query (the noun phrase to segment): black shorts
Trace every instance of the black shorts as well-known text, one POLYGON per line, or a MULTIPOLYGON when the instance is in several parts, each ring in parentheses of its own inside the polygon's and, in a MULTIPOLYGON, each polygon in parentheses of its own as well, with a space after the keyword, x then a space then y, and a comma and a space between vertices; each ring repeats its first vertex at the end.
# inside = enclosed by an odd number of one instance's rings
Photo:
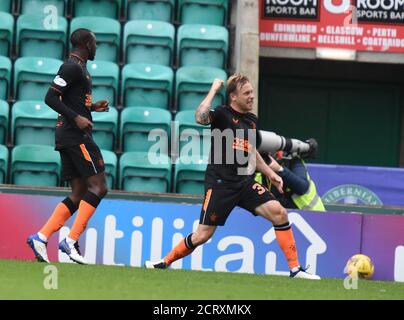
POLYGON ((265 187, 253 180, 248 180, 247 182, 240 184, 217 183, 211 184, 205 184, 205 197, 202 208, 199 222, 204 225, 223 226, 232 210, 237 206, 245 209, 256 215, 255 210, 257 207, 271 200, 276 200, 265 187))
POLYGON ((62 169, 61 178, 62 181, 71 180, 75 178, 84 177, 89 177, 105 171, 104 161, 100 150, 97 145, 93 142, 87 142, 82 144, 70 147, 64 148, 59 150, 61 158, 62 169))

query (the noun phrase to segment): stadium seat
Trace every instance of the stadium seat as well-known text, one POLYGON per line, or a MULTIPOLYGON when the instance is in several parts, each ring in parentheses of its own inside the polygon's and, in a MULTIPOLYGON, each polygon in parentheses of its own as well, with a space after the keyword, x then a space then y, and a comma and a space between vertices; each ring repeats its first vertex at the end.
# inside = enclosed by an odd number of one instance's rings
POLYGON ((12 107, 12 112, 11 131, 15 145, 30 144, 36 144, 54 146, 55 142, 55 127, 57 120, 58 114, 43 102, 43 100, 33 101, 26 100, 16 102, 12 107))
POLYGON ((127 191, 150 192, 156 193, 157 192, 170 192, 171 174, 171 167, 170 158, 165 155, 160 155, 157 159, 149 158, 149 153, 145 152, 127 152, 122 155, 119 162, 120 172, 120 189, 127 191))
POLYGON ((93 102, 96 102, 98 100, 108 100, 112 106, 117 105, 118 101, 118 91, 119 73, 119 69, 118 65, 112 62, 106 61, 88 61, 87 68, 91 76, 92 84, 92 94, 93 102))
POLYGON ((181 24, 208 24, 225 26, 227 19, 228 4, 228 0, 178 0, 178 18, 181 24))
POLYGON ((205 173, 208 161, 207 157, 203 158, 199 156, 194 157, 196 158, 189 158, 183 159, 182 157, 178 158, 175 165, 174 184, 175 192, 179 193, 188 194, 203 195, 205 191, 204 190, 204 185, 205 173))
POLYGON ((189 24, 180 26, 178 30, 177 53, 177 60, 179 66, 191 65, 208 66, 224 69, 226 67, 226 63, 228 47, 228 32, 225 27, 209 25, 194 25, 189 24))
POLYGON ((44 100, 46 94, 49 87, 63 62, 60 60, 50 58, 24 57, 16 60, 14 67, 14 86, 15 98, 19 100, 44 100))
POLYGON ((130 106, 142 106, 166 109, 168 109, 170 105, 174 75, 172 69, 166 66, 151 64, 127 64, 122 71, 122 86, 123 103, 125 107, 130 106))
POLYGON ((168 22, 171 22, 174 11, 175 5, 175 0, 126 0, 126 4, 127 20, 156 20, 168 22))
POLYGON ((1 184, 5 183, 7 179, 8 165, 8 159, 9 153, 7 147, 3 145, 0 145, 0 184, 1 184))
POLYGON ((2 12, 6 12, 11 13, 12 11, 12 0, 1 0, 0 3, 0 11, 2 12))
POLYGON ((94 126, 93 129, 93 137, 100 149, 109 150, 113 151, 115 147, 115 142, 117 138, 118 126, 118 112, 116 108, 110 106, 108 112, 93 112, 92 114, 94 126))
POLYGON ((170 135, 171 115, 170 111, 155 108, 145 107, 132 107, 126 108, 121 112, 121 124, 120 129, 122 148, 123 152, 132 151, 153 152, 168 154, 168 147, 170 135), (157 151, 158 147, 160 147, 159 152, 157 151))
MULTIPOLYGON (((178 111, 191 110, 195 110, 199 105, 209 91, 213 81, 217 78, 226 81, 227 76, 225 71, 217 68, 198 66, 186 66, 178 69, 176 76, 176 99, 178 111)), ((215 97, 212 103, 213 107, 224 104, 225 102, 225 90, 223 86, 220 92, 215 97)))
POLYGON ((7 133, 8 129, 9 109, 9 106, 7 102, 3 100, 0 100, 0 144, 5 144, 6 142, 7 133))
POLYGON ((59 59, 63 59, 65 55, 67 28, 67 20, 63 17, 58 17, 58 20, 54 27, 49 27, 45 26, 45 22, 42 15, 20 15, 17 21, 16 40, 18 56, 23 57, 29 56, 34 57, 43 57, 59 59))
POLYGON ((10 81, 11 75, 11 60, 7 57, 0 56, 0 99, 5 100, 7 100, 9 96, 11 83, 10 81))
POLYGON ((44 16, 49 14, 54 13, 54 8, 56 8, 56 12, 58 16, 65 16, 67 5, 68 0, 20 0, 21 14, 36 14, 44 16))
POLYGON ((0 55, 3 56, 9 56, 13 37, 14 18, 11 14, 4 12, 0 12, 0 55))
POLYGON ((13 148, 11 159, 11 183, 18 185, 45 186, 59 186, 61 162, 59 153, 53 149, 54 147, 42 145, 20 145, 13 148))
POLYGON ((74 32, 76 29, 83 28, 89 29, 95 33, 97 41, 97 49, 96 54, 95 61, 101 60, 114 62, 118 62, 119 58, 120 39, 120 35, 121 27, 119 21, 110 18, 96 17, 78 17, 73 19, 72 20, 70 26, 70 34, 74 32))
POLYGON ((175 121, 175 138, 180 140, 177 140, 178 150, 180 157, 190 157, 198 155, 209 155, 211 139, 210 128, 196 123, 195 118, 195 111, 191 110, 181 111, 176 114, 175 121))
POLYGON ((112 151, 100 149, 104 160, 105 168, 105 172, 107 180, 107 184, 109 189, 114 189, 116 188, 117 168, 117 162, 118 162, 116 154, 112 151))
POLYGON ((126 23, 124 29, 124 43, 125 55, 127 63, 150 63, 171 66, 172 62, 174 45, 174 37, 175 31, 173 25, 167 22, 146 20, 135 20, 126 23))
POLYGON ((73 8, 73 17, 86 16, 93 16, 106 17, 115 19, 119 19, 121 4, 122 0, 72 0, 73 8))

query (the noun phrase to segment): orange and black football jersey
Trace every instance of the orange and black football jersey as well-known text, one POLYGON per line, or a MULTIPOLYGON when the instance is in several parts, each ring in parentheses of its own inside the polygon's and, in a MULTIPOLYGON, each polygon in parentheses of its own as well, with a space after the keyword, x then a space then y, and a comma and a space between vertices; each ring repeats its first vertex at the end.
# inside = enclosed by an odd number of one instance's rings
POLYGON ((211 129, 212 136, 211 139, 210 162, 207 168, 205 178, 205 182, 209 183, 220 182, 242 182, 249 179, 254 179, 254 171, 250 174, 240 173, 246 171, 248 164, 248 158, 256 149, 259 146, 261 138, 257 129, 257 118, 254 114, 250 113, 243 114, 236 111, 231 106, 225 105, 210 111, 211 129))
MULTIPOLYGON (((91 111, 92 103, 92 85, 91 78, 86 66, 80 58, 72 54, 62 65, 59 70, 51 85, 52 88, 60 93, 60 97, 65 105, 76 113, 92 121, 91 111)), ((92 132, 88 131, 84 132, 77 127, 74 121, 63 116, 59 115, 56 127, 56 133, 55 142, 57 151, 66 147, 82 144, 92 139, 92 132)))

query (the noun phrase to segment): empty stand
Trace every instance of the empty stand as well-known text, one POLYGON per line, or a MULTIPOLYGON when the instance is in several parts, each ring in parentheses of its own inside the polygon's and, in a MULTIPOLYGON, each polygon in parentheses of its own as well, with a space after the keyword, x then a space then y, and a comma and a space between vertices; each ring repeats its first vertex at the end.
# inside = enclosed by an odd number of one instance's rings
POLYGON ((123 152, 131 151, 154 152, 168 154, 170 131, 171 114, 169 111, 155 108, 145 107, 131 107, 129 108, 125 108, 121 113, 121 124, 120 129, 122 148, 123 152))
POLYGON ((61 166, 59 153, 53 149, 54 147, 42 145, 21 145, 13 148, 11 159, 11 183, 19 185, 44 186, 58 186, 60 179, 60 166, 61 166))
POLYGON ((118 112, 116 108, 110 106, 108 112, 92 112, 93 122, 94 125, 93 130, 93 137, 100 149, 108 150, 112 151, 115 149, 118 129, 118 112))
POLYGON ((112 62, 106 61, 88 61, 87 68, 91 76, 92 84, 92 94, 93 102, 96 102, 98 100, 108 100, 111 105, 117 105, 118 101, 118 91, 119 73, 119 69, 118 65, 112 62))
POLYGON ((7 179, 8 165, 8 161, 9 153, 7 147, 3 145, 0 145, 0 183, 5 183, 7 179))
POLYGON ((150 192, 170 192, 171 174, 171 167, 170 158, 162 153, 157 158, 149 157, 151 153, 143 152, 127 152, 122 155, 119 162, 120 172, 120 189, 127 191, 150 192))
POLYGON ((54 146, 55 142, 55 127, 58 116, 57 113, 44 103, 43 100, 35 101, 28 101, 19 101, 14 104, 12 108, 12 119, 11 128, 13 139, 15 145, 28 144, 37 144, 54 146))
MULTIPOLYGON (((177 108, 179 111, 188 110, 195 110, 199 105, 209 91, 213 81, 216 79, 222 79, 226 82, 227 76, 225 71, 217 68, 198 66, 185 66, 177 70, 176 79, 176 94, 177 108)), ((212 104, 212 108, 225 103, 225 91, 223 85, 221 91, 216 94, 212 104)))
POLYGON ((14 86, 15 98, 21 100, 43 100, 51 83, 53 80, 63 62, 60 60, 50 58, 24 57, 16 60, 14 67, 14 86))
POLYGON ((17 21, 17 33, 16 37, 17 49, 19 56, 24 57, 28 56, 35 57, 46 57, 50 58, 63 59, 65 55, 67 30, 67 20, 63 17, 58 17, 57 23, 50 23, 48 27, 47 23, 41 15, 20 15, 17 21))
POLYGON ((174 0, 126 0, 126 8, 127 16, 128 20, 156 20, 168 22, 172 21, 172 17, 174 12, 175 4, 174 0))
POLYGON ((226 65, 228 46, 228 32, 226 28, 220 26, 200 25, 193 25, 183 25, 179 27, 178 32, 177 50, 179 65, 182 66, 190 65, 209 66, 224 69, 226 65))
POLYGON ((116 187, 117 170, 118 162, 116 154, 114 152, 106 150, 101 150, 102 155, 104 160, 105 168, 105 172, 107 180, 107 184, 109 189, 115 189, 116 187))
POLYGON ((178 0, 178 17, 179 21, 183 24, 208 24, 226 26, 228 7, 228 0, 178 0))
POLYGON ((127 63, 150 63, 171 66, 172 62, 174 45, 174 39, 175 31, 173 25, 167 22, 147 20, 137 20, 127 22, 124 28, 124 46, 126 59, 127 63))
POLYGON ((8 13, 4 12, 0 12, 0 55, 3 56, 7 56, 9 55, 13 37, 14 19, 12 15, 8 13))
POLYGON ((153 64, 127 64, 122 71, 122 94, 124 107, 133 106, 147 106, 156 108, 169 109, 171 99, 174 73, 172 69, 166 66, 153 64))

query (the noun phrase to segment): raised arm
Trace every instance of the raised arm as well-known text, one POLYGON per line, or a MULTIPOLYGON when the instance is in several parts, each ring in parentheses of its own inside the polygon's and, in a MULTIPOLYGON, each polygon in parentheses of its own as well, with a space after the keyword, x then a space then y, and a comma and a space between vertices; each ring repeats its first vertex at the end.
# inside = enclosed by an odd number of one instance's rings
POLYGON ((214 97, 216 94, 220 89, 224 82, 223 80, 215 79, 211 87, 209 92, 202 102, 200 104, 196 110, 195 115, 195 119, 197 123, 204 125, 210 124, 210 121, 209 114, 214 97))

